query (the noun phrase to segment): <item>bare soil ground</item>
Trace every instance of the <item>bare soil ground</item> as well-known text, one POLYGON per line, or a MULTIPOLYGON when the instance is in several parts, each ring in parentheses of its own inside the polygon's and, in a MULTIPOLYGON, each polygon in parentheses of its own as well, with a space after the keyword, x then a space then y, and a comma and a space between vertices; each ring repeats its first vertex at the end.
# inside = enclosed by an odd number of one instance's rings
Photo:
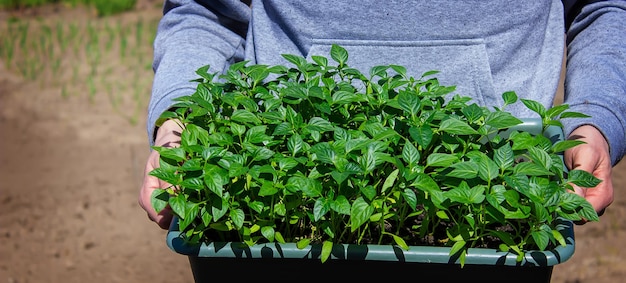
MULTIPOLYGON (((4 67, 4 62, 0 61, 0 282, 15 283, 46 282, 126 282, 174 283, 193 281, 186 258, 169 250, 165 243, 165 232, 149 221, 136 201, 148 150, 143 111, 135 124, 119 113, 120 108, 113 107, 108 97, 98 92, 93 98, 86 95, 63 96, 60 85, 34 81, 4 67)), ((622 257, 626 256, 626 196, 623 191, 626 184, 626 164, 622 163, 615 168, 614 177, 616 200, 599 222, 575 227, 576 251, 572 258, 554 268, 552 282, 562 283, 589 282, 600 283, 621 282, 626 275, 626 268, 622 257)), ((158 17, 160 12, 158 1, 139 1, 139 8, 120 17, 110 17, 113 22, 135 17, 158 17)), ((58 9, 43 16, 74 19, 88 16, 68 9, 58 9)), ((128 80, 132 70, 107 73, 111 80, 128 80)), ((147 80, 144 101, 149 93, 150 70, 142 69, 142 79, 147 80)), ((122 58, 106 58, 107 64, 121 64, 122 58)), ((0 13, 0 21, 6 21, 7 13, 0 13)), ((88 64, 77 59, 73 64, 88 64)))

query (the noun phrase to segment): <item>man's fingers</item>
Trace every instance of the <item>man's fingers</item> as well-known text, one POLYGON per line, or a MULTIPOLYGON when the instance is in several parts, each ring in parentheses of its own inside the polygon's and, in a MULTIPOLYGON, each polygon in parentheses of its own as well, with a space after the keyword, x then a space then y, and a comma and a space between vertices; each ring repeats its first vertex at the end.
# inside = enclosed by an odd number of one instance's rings
POLYGON ((171 223, 173 216, 169 207, 165 207, 161 212, 157 214, 155 218, 151 219, 158 224, 160 228, 164 229, 168 229, 171 223))
POLYGON ((149 218, 156 223, 163 229, 168 229, 172 218, 172 210, 167 205, 161 212, 157 212, 152 205, 152 193, 157 189, 161 189, 169 187, 171 185, 162 181, 156 177, 150 175, 149 173, 153 170, 158 167, 159 156, 157 152, 153 151, 149 157, 145 169, 143 183, 139 195, 139 204, 146 212, 149 218))

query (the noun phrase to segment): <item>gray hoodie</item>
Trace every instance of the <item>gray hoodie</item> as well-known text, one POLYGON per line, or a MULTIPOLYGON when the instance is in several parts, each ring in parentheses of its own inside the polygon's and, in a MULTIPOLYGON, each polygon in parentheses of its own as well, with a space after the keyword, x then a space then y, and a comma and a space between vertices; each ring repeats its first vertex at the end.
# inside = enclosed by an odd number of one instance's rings
MULTIPOLYGON (((326 0, 305 1, 291 0, 240 1, 236 0, 208 1, 165 1, 164 12, 154 43, 154 81, 148 116, 147 130, 152 145, 156 118, 171 106, 173 98, 194 93, 196 84, 189 81, 197 78, 195 71, 202 66, 210 65, 210 72, 221 72, 234 62, 248 60, 252 63, 272 65, 288 64, 280 54, 297 54, 308 58, 312 55, 328 55, 331 44, 339 44, 350 52, 348 64, 366 73, 375 65, 399 64, 406 67, 409 75, 417 77, 429 70, 441 71, 436 76, 443 85, 456 85, 458 94, 471 97, 480 105, 500 107, 502 103, 501 93, 514 90, 520 97, 536 100, 548 108, 553 105, 559 80, 564 52, 567 43, 567 66, 564 103, 570 104, 570 109, 590 115, 589 119, 563 119, 566 135, 580 125, 589 124, 599 128, 609 142, 613 164, 617 163, 626 152, 626 1, 585 1, 591 2, 535 0, 531 1, 485 0, 452 1, 446 0, 368 0, 348 1, 326 0)), ((519 103, 506 108, 517 116, 523 118, 537 116, 519 103)))

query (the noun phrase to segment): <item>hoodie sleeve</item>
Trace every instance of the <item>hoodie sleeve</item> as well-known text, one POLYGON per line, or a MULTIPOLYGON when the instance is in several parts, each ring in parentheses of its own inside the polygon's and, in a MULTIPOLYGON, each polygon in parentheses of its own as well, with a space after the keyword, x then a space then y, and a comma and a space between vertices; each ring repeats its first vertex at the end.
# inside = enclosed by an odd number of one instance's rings
POLYGON ((220 72, 227 68, 232 63, 243 59, 245 38, 250 15, 250 9, 247 3, 237 0, 207 1, 169 0, 164 2, 163 15, 159 23, 154 43, 154 58, 153 63, 154 77, 151 98, 148 109, 147 129, 150 145, 154 143, 156 121, 162 113, 172 106, 174 98, 191 94, 195 91, 197 83, 190 81, 200 77, 195 73, 198 68, 210 64, 209 72, 220 72))
POLYGON ((566 133, 570 133, 576 128, 583 125, 593 125, 601 131, 609 143, 612 164, 616 165, 626 153, 626 4, 625 0, 617 1, 577 1, 586 3, 567 4, 574 1, 564 1, 566 10, 567 44, 568 53, 567 58, 564 103, 570 105, 570 110, 585 113, 592 118, 569 118, 563 120, 566 133))

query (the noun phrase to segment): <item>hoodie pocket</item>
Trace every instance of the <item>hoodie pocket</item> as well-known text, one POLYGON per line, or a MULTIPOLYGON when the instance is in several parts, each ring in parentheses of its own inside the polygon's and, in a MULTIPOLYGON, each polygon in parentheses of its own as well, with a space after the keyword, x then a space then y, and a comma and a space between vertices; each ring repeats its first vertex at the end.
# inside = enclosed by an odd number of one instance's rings
POLYGON ((432 77, 437 77, 441 85, 449 86, 456 85, 456 94, 472 97, 477 104, 485 106, 501 106, 503 101, 501 97, 495 94, 489 61, 484 40, 480 39, 448 40, 418 41, 390 41, 317 39, 312 41, 311 47, 307 55, 308 60, 313 55, 320 55, 328 57, 332 44, 337 44, 345 48, 348 52, 349 56, 347 64, 352 67, 358 69, 366 75, 369 75, 369 71, 373 66, 394 64, 406 67, 408 75, 418 78, 425 72, 435 70, 440 72, 432 77))

